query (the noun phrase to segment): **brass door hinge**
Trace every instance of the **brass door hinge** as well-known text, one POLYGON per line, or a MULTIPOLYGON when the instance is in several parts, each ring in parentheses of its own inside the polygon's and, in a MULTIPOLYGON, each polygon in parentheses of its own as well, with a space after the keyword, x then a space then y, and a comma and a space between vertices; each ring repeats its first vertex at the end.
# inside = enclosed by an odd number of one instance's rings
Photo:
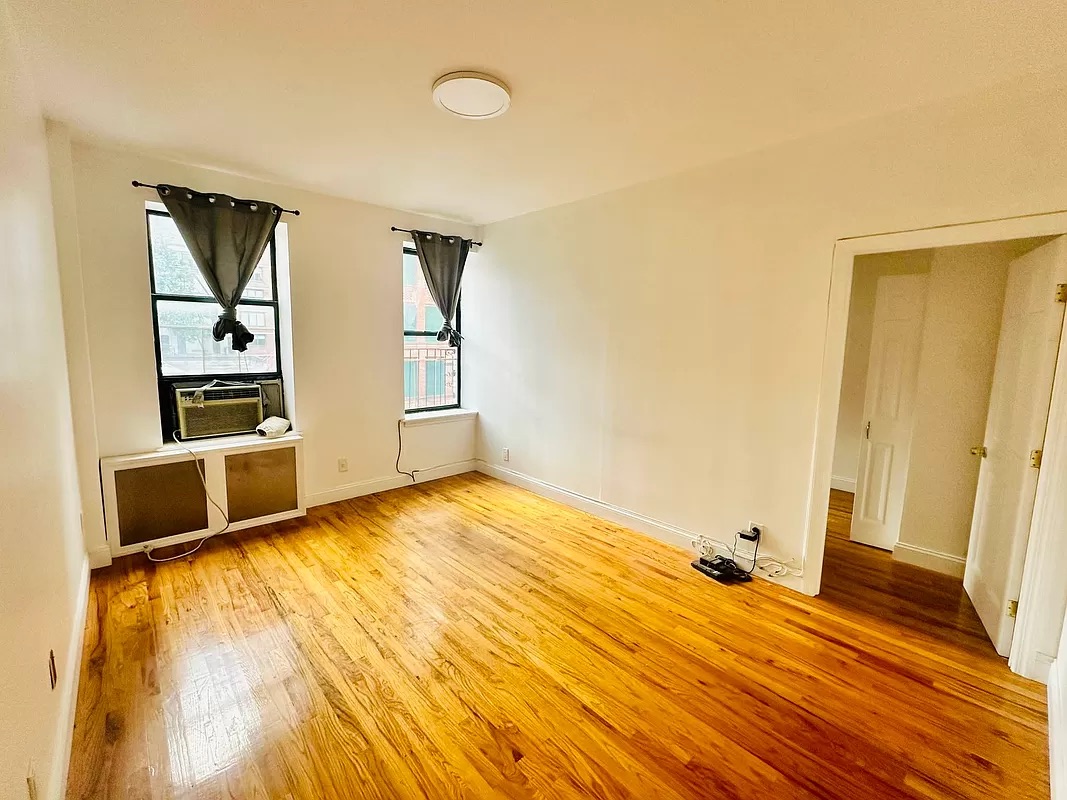
POLYGON ((1008 607, 1007 612, 1009 617, 1014 618, 1017 616, 1018 606, 1018 600, 1012 600, 1008 602, 1008 607))
POLYGON ((1067 303, 1067 283, 1062 283, 1057 285, 1055 298, 1057 302, 1067 303))
POLYGON ((984 458, 988 456, 988 452, 986 446, 978 446, 970 448, 971 455, 980 456, 984 458))
POLYGON ((1040 469, 1042 462, 1042 455, 1043 451, 1039 449, 1035 450, 1032 450, 1030 454, 1030 466, 1037 469, 1040 469))

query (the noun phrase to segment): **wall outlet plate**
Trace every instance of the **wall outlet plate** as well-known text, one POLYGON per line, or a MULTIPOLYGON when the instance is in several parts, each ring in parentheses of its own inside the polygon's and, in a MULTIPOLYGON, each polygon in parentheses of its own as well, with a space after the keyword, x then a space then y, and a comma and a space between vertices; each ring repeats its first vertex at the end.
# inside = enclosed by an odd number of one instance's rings
POLYGON ((346 458, 338 458, 337 462, 337 466, 338 472, 342 473, 347 472, 349 468, 348 459, 346 458))
POLYGON ((502 451, 502 457, 504 462, 510 462, 510 449, 506 447, 502 451))

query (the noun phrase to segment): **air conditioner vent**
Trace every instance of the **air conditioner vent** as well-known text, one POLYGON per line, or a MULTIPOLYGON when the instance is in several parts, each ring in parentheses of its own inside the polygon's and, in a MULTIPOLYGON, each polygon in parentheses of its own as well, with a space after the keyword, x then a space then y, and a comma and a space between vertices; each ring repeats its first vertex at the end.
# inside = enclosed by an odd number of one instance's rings
POLYGON ((184 439, 198 438, 254 431, 263 419, 263 406, 261 388, 257 385, 176 389, 180 436, 184 439))
POLYGON ((198 392, 203 392, 205 401, 214 401, 238 399, 260 398, 261 392, 259 386, 240 386, 238 387, 218 387, 206 389, 187 389, 177 390, 183 393, 187 402, 198 392))

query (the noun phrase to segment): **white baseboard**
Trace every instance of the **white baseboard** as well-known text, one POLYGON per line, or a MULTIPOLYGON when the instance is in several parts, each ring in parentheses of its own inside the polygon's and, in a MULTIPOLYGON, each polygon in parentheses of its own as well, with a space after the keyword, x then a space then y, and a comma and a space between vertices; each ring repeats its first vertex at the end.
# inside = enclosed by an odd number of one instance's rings
POLYGON ((1064 675, 1067 671, 1065 665, 1054 663, 1049 675, 1048 690, 1048 698, 1051 800, 1067 800, 1067 686, 1064 686, 1064 675))
POLYGON ((61 699, 57 725, 56 740, 59 744, 51 768, 46 796, 56 798, 65 797, 72 746, 78 694, 90 585, 90 564, 86 557, 81 573, 78 600, 72 623, 74 627, 71 633, 65 658, 58 666, 61 676, 61 699))
POLYGON ((112 554, 109 545, 104 545, 96 548, 89 551, 88 556, 89 569, 98 569, 112 565, 112 554))
POLYGON ((915 545, 898 542, 893 551, 893 559, 956 577, 963 578, 966 565, 966 558, 952 555, 915 545))
MULTIPOLYGON (((308 494, 305 499, 307 507, 322 505, 412 485, 411 478, 405 475, 396 475, 352 483, 324 491, 308 494)), ((420 483, 473 471, 476 469, 476 461, 466 460, 416 472, 416 482, 420 483)))
MULTIPOLYGON (((698 534, 672 525, 540 480, 524 474, 480 460, 476 462, 478 471, 520 487, 540 496, 569 506, 649 536, 663 542, 693 553, 693 541, 698 534)), ((759 576, 801 592, 802 581, 800 576, 787 575, 780 577, 759 576)))
POLYGON ((832 476, 831 479, 831 488, 855 494, 857 485, 856 480, 844 477, 832 476))
POLYGON ((1051 678, 1055 657, 1039 651, 1034 651, 1026 661, 1023 668, 1018 670, 1012 669, 1018 674, 1044 684, 1049 684, 1051 678))

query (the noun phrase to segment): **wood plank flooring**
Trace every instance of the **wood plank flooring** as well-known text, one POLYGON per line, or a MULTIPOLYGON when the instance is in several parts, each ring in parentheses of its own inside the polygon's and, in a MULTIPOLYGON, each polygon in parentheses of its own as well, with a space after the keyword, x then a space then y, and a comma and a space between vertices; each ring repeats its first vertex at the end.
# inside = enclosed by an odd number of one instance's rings
POLYGON ((894 560, 890 552, 852 542, 849 538, 854 494, 831 489, 826 549, 821 597, 839 607, 867 612, 958 645, 973 652, 979 658, 998 658, 977 614, 963 588, 963 580, 894 560))
MULTIPOLYGON (((701 798, 1048 798, 1044 687, 1012 675, 1002 661, 965 638, 940 637, 932 619, 880 616, 893 587, 859 588, 876 570, 869 564, 849 588, 849 570, 830 567, 826 597, 808 598, 764 581, 727 589, 690 569, 688 554, 482 475, 471 474, 310 510, 308 518, 213 539, 193 558, 157 566, 135 556, 93 575, 68 798, 283 798, 290 800, 457 798, 626 798, 662 800, 701 798)), ((917 598, 928 589, 919 581, 907 585, 917 598)))

